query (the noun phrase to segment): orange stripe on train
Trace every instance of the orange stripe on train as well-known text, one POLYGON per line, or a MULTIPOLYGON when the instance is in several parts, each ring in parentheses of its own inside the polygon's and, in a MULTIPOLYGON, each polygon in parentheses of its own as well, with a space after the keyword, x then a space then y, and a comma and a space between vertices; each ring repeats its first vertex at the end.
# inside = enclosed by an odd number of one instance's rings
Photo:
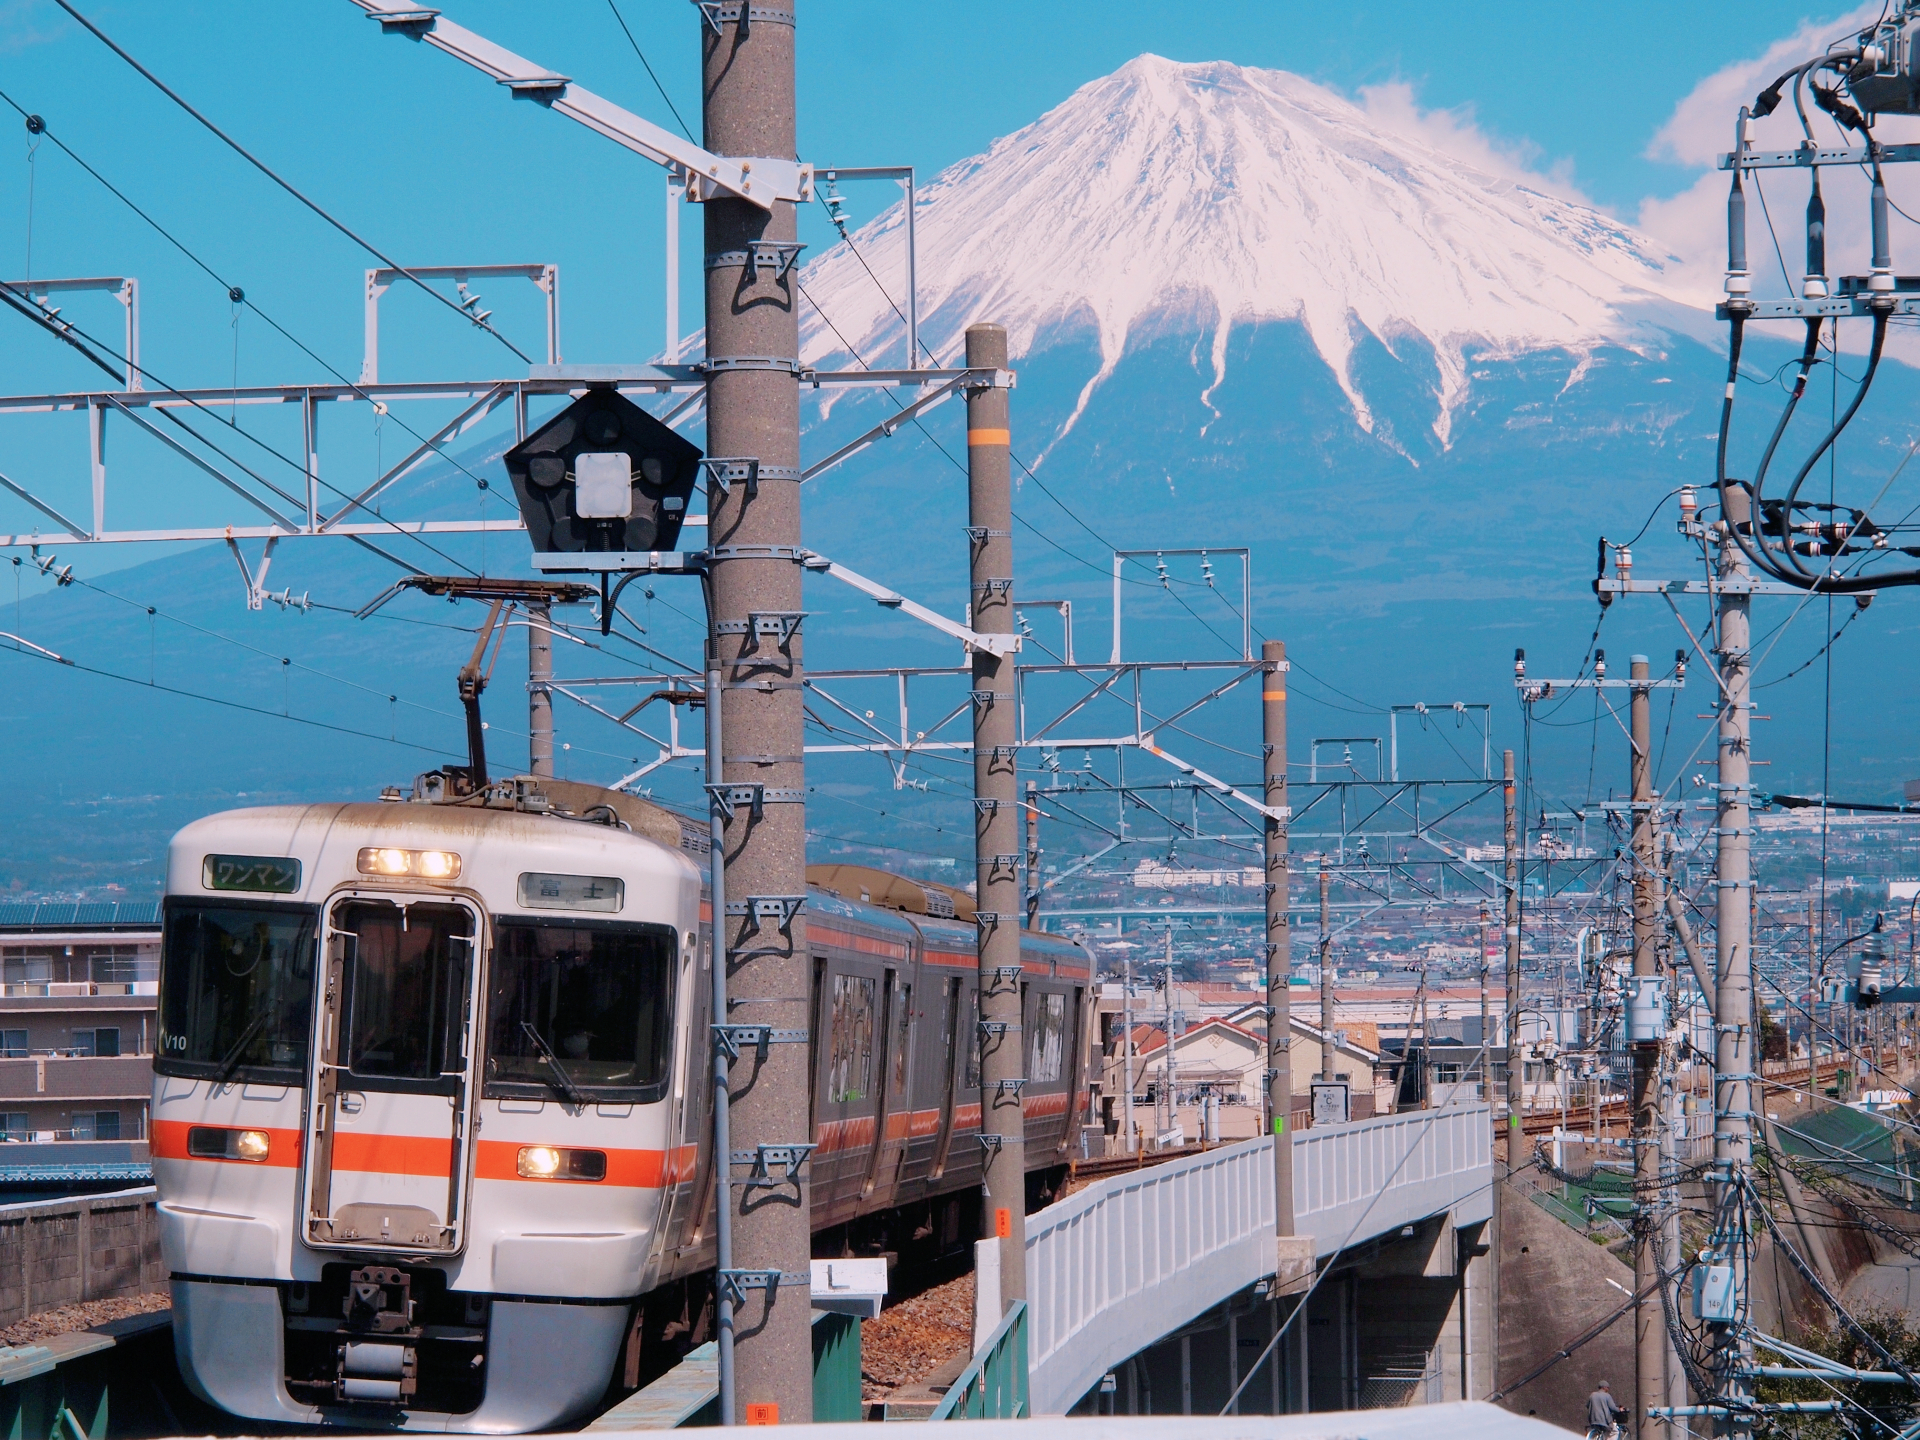
POLYGON ((474 1173, 477 1179, 513 1181, 543 1184, 600 1184, 623 1188, 656 1189, 690 1179, 695 1172, 698 1152, 695 1146, 681 1146, 673 1150, 623 1149, 596 1146, 587 1147, 605 1154, 607 1161, 606 1179, 598 1182, 534 1179, 518 1174, 518 1157, 522 1142, 481 1140, 478 1145, 474 1173))
POLYGON ((154 1159, 185 1160, 215 1164, 262 1165, 273 1168, 291 1168, 300 1164, 302 1132, 297 1129, 231 1125, 202 1126, 194 1122, 155 1119, 150 1124, 150 1154, 154 1159), (219 1156, 195 1156, 188 1153, 188 1131, 193 1128, 208 1128, 220 1130, 252 1129, 269 1136, 268 1154, 264 1160, 255 1161, 219 1156))

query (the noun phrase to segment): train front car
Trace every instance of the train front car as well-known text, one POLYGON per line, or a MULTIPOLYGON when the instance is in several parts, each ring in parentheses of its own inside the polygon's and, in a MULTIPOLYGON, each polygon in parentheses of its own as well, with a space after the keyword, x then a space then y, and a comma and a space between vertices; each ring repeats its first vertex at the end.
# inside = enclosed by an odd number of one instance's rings
POLYGON ((635 1298, 658 1283, 673 1210, 689 1204, 700 1139, 681 1100, 686 1032, 705 1020, 698 983, 701 873, 658 824, 628 827, 605 804, 568 817, 526 787, 506 803, 367 803, 245 809, 194 822, 170 846, 151 1136, 164 1257, 172 1273, 175 1344, 183 1372, 198 1393, 230 1413, 262 1421, 503 1434, 550 1428, 588 1410, 613 1377, 635 1298))

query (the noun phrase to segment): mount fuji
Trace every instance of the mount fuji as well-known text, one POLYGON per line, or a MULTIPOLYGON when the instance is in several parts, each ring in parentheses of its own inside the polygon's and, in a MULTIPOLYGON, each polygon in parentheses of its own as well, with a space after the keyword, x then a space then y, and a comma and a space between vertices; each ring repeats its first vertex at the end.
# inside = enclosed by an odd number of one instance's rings
MULTIPOLYGON (((921 343, 934 359, 959 364, 967 325, 988 319, 1007 327, 1015 363, 1016 510, 1046 535, 1015 531, 1023 589, 1098 598, 1112 548, 1251 546, 1257 628, 1288 640, 1311 734, 1351 733, 1350 711, 1414 702, 1496 702, 1496 747, 1519 740, 1510 691, 1513 647, 1527 647, 1537 674, 1572 674, 1599 616, 1590 587, 1599 537, 1638 541, 1651 512, 1682 483, 1710 486, 1726 345, 1698 267, 1451 121, 1373 98, 1364 106, 1292 74, 1142 55, 923 187, 916 211, 921 343)), ((906 358, 898 288, 905 216, 896 204, 804 268, 803 356, 816 366, 899 366, 906 358)), ((954 506, 928 489, 946 460, 907 432, 809 487, 808 532, 908 579, 898 537, 951 526, 954 506)), ((1914 373, 1890 365, 1840 452, 1835 482, 1880 485, 1913 434, 1914 373)), ((1920 762, 1920 748, 1874 722, 1875 705, 1834 706, 1834 784, 1883 793, 1920 762)), ((1820 694, 1808 684, 1772 692, 1777 786, 1819 788, 1820 694)), ((1598 641, 1616 655, 1645 650, 1661 670, 1687 636, 1658 601, 1614 605, 1598 641)), ((1735 474, 1775 415, 1768 374, 1789 355, 1785 343, 1750 333, 1735 474)), ((1589 783, 1594 733, 1586 715, 1564 745, 1536 729, 1534 759, 1576 803, 1589 783)), ((1672 536, 1670 506, 1637 549, 1642 574, 1693 575, 1699 554, 1672 536)), ((867 394, 820 391, 812 417, 823 430, 877 421, 888 406, 867 394)), ((1220 647, 1163 594, 1164 644, 1220 647)), ((1773 660, 1797 663, 1823 641, 1818 617, 1803 619, 1773 660)), ((1851 628, 1855 654, 1881 646, 1901 617, 1877 613, 1851 628)), ((1788 450, 1825 425, 1825 394, 1789 432, 1788 450)), ((1836 669, 1834 696, 1871 694, 1863 670, 1836 669)), ((1871 685, 1911 690, 1906 673, 1879 671, 1871 685)), ((1602 753, 1596 788, 1616 783, 1602 753)))
MULTIPOLYGON (((1114 548, 1146 551, 1126 598, 1128 658, 1223 658, 1239 652, 1236 546, 1250 550, 1252 628, 1289 642, 1295 761, 1315 738, 1385 735, 1390 704, 1492 703, 1494 749, 1523 744, 1510 702, 1513 647, 1526 646, 1534 675, 1571 674, 1597 626, 1591 580, 1598 537, 1634 541, 1639 574, 1689 575, 1699 562, 1651 512, 1681 483, 1709 484, 1726 359, 1709 292, 1667 248, 1441 118, 1349 99, 1295 75, 1145 55, 1080 88, 1055 109, 922 187, 916 211, 922 362, 958 364, 967 325, 990 320, 1008 328, 1018 378, 1013 401, 1018 592, 1073 602, 1081 658, 1104 652, 1114 548)), ((447 609, 397 602, 372 623, 346 618, 393 575, 380 561, 315 543, 282 546, 272 579, 341 610, 237 617, 232 561, 219 547, 113 574, 109 597, 35 581, 13 628, 120 681, 3 655, 18 697, 58 689, 60 713, 16 697, 0 728, 18 773, 45 776, 0 838, 0 888, 154 878, 165 836, 191 815, 254 799, 369 793, 459 749, 450 676, 472 642, 447 609), (160 623, 149 606, 217 624, 253 651, 160 623), (253 706, 241 713, 126 684, 131 675, 253 706), (282 710, 340 730, 289 727, 282 710)), ((957 401, 934 409, 805 487, 806 544, 952 615, 966 605, 964 444, 957 401)), ((801 268, 803 360, 822 370, 903 365, 903 213, 896 204, 801 268)), ((1889 596, 1850 629, 1835 666, 1830 712, 1834 793, 1877 799, 1920 770, 1920 743, 1878 717, 1920 699, 1909 667, 1889 666, 1906 602, 1889 596)), ((810 579, 809 666, 952 662, 913 623, 810 579)), ((1609 720, 1582 707, 1534 728, 1524 743, 1550 809, 1619 787, 1627 760, 1609 720)), ((820 767, 822 799, 863 797, 860 816, 823 809, 823 824, 920 849, 962 846, 963 823, 937 842, 910 813, 953 818, 960 794, 894 795, 883 769, 864 760, 820 767)), ((1877 488, 1913 436, 1914 373, 1890 363, 1840 453, 1835 484, 1877 488)), ((1824 694, 1818 668, 1767 696, 1767 782, 1783 791, 1819 789, 1824 694)), ((899 412, 902 391, 803 389, 803 454, 812 459, 899 412)), ((1598 628, 1616 663, 1640 649, 1661 669, 1687 638, 1663 604, 1619 602, 1598 628)), ((577 709, 561 710, 573 778, 611 779, 630 770, 634 741, 577 709)), ((645 602, 650 642, 670 653, 698 655, 697 602, 665 586, 645 602)), ((1772 415, 1768 376, 1787 346, 1751 338, 1738 474, 1772 415)), ((414 513, 470 513, 471 479, 452 465, 417 470, 414 513)), ((1230 779, 1249 782, 1246 714, 1234 710, 1193 758, 1230 779)), ((1818 649, 1825 606, 1785 630, 1769 665, 1782 674, 1818 649)), ((1679 698, 1664 782, 1693 745, 1705 694, 1679 698)), ((504 484, 498 437, 459 455, 465 470, 504 484)), ((1434 752, 1403 762, 1428 774, 1479 768, 1427 738, 1434 752)), ((560 673, 607 673, 608 657, 560 645, 560 673)), ((1828 410, 1818 390, 1788 448, 1828 410)), ((504 565, 500 537, 462 558, 504 565)), ((1755 631, 1787 619, 1789 603, 1772 600, 1755 631)), ((511 708, 493 715, 511 764, 511 708)), ((491 704, 517 690, 506 659, 491 704)))

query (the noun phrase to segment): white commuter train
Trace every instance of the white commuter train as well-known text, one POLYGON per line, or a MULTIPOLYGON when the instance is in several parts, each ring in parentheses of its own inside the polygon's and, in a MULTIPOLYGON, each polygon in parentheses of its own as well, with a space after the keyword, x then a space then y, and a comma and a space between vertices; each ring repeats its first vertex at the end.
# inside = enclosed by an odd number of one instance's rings
MULTIPOLYGON (((546 1429, 578 1417, 707 1337, 713 1256, 704 826, 626 794, 525 776, 456 800, 430 774, 408 799, 241 809, 191 823, 169 849, 151 1145, 179 1363, 193 1389, 233 1415, 273 1422, 504 1434, 546 1429)), ((975 933, 965 896, 876 872, 829 866, 810 890, 807 933, 814 962, 812 1199, 817 1251, 933 1256, 976 1236, 980 1170, 975 933)), ((1065 1162, 1087 1099, 1089 960, 1077 944, 1025 934, 1029 1181, 1044 1186, 1065 1162)))

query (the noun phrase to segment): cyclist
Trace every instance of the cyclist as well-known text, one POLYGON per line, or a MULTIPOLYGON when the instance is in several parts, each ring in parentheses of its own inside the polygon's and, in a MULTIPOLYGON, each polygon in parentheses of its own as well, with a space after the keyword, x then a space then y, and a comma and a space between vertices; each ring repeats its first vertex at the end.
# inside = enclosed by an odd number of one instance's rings
POLYGON ((1613 1440, 1620 1434, 1619 1422, 1627 1417, 1628 1412, 1617 1406, 1611 1394, 1609 1381, 1603 1379, 1587 1399, 1587 1440, 1613 1440))

